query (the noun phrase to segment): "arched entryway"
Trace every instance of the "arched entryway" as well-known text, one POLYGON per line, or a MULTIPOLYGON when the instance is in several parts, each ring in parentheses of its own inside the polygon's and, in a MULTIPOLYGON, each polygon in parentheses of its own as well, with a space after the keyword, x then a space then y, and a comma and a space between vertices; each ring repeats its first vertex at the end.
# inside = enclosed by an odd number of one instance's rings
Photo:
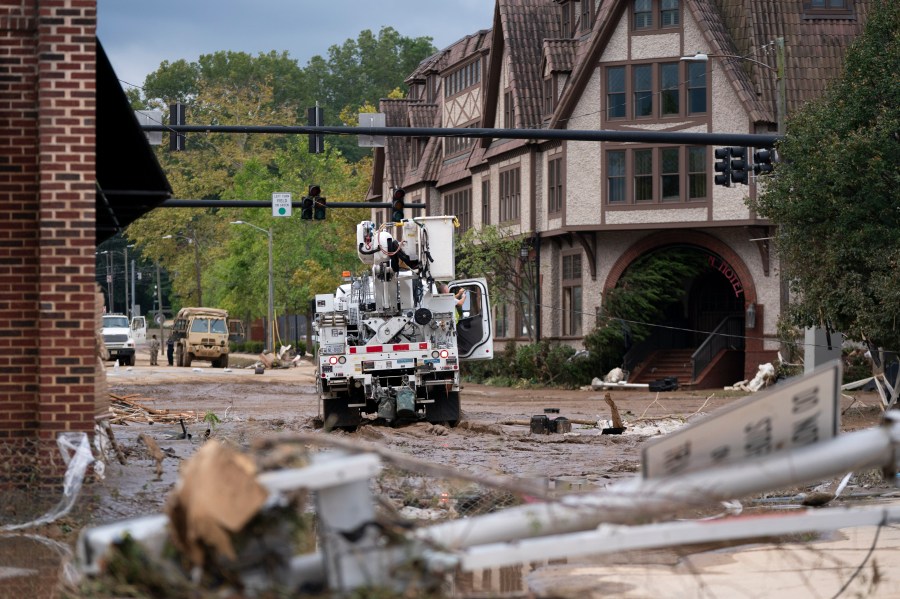
POLYGON ((698 387, 717 387, 743 379, 747 370, 747 332, 757 326, 752 315, 748 323, 748 307, 755 307, 756 295, 752 278, 742 259, 724 243, 709 235, 696 232, 673 232, 652 235, 638 242, 620 257, 611 271, 604 286, 605 293, 611 292, 631 267, 638 268, 642 258, 654 255, 680 256, 692 264, 691 274, 679 282, 681 298, 667 306, 651 328, 652 334, 640 343, 636 343, 626 357, 626 367, 632 369, 631 382, 649 382, 668 377, 676 377, 680 385, 692 384, 698 387))

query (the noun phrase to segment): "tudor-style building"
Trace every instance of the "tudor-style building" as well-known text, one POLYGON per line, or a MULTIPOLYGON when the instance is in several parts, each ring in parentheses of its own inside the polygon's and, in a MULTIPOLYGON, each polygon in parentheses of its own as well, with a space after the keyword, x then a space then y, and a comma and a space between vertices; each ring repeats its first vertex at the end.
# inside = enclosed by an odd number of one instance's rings
MULTIPOLYGON (((388 198, 392 187, 404 186, 409 201, 426 202, 428 214, 457 213, 463 230, 490 224, 506 226, 530 244, 529 259, 540 274, 536 314, 529 314, 528 304, 495 307, 495 342, 524 339, 527 324, 534 322, 540 337, 578 345, 595 324, 604 297, 638 258, 679 248, 703 257, 707 269, 685 284, 686 300, 654 328, 655 333, 626 357, 634 381, 671 373, 698 386, 719 386, 755 374, 758 364, 774 359, 778 347, 776 324, 787 297, 776 256, 770 250, 771 224, 747 209, 744 198, 757 193, 758 180, 728 188, 714 185, 713 147, 695 145, 553 141, 390 138, 387 148, 377 150, 370 200, 388 198)), ((408 78, 408 99, 381 101, 389 126, 492 127, 503 128, 754 133, 776 131, 779 119, 778 95, 786 101, 787 116, 839 74, 846 46, 860 33, 870 0, 497 0, 492 28, 466 37, 422 63, 408 78), (785 70, 780 95, 776 75, 776 38, 784 41, 785 70), (708 60, 686 60, 700 52, 708 60)))

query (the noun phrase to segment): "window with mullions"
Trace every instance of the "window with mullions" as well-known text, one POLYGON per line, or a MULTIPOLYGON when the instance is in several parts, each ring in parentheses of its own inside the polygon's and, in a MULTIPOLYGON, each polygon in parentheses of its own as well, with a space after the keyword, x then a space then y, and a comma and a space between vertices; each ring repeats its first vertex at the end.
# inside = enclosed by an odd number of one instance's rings
POLYGON ((668 63, 659 65, 660 81, 660 108, 661 116, 677 116, 680 112, 680 97, 681 93, 680 84, 679 63, 668 63))
POLYGON ((581 10, 580 29, 583 33, 591 29, 593 22, 593 18, 594 0, 581 0, 581 10))
POLYGON ((661 27, 673 27, 679 25, 679 0, 661 0, 660 9, 660 21, 661 27))
POLYGON ((504 128, 515 128, 514 96, 511 90, 504 93, 504 107, 503 124, 504 128))
POLYGON ((627 115, 626 87, 625 66, 621 67, 611 67, 607 69, 607 118, 625 118, 627 115))
POLYGON ((482 226, 488 226, 490 223, 490 184, 489 180, 482 180, 481 191, 481 200, 482 204, 481 207, 482 213, 481 212, 482 226))
POLYGON ((581 282, 582 262, 580 254, 562 255, 562 279, 561 283, 562 295, 563 336, 577 336, 581 334, 582 324, 582 289, 581 282))
POLYGON ((831 18, 850 19, 855 19, 853 7, 853 2, 850 0, 807 0, 803 2, 804 18, 811 19, 831 18))
POLYGON ((652 65, 634 65, 633 70, 634 115, 636 118, 653 116, 653 98, 652 65))
POLYGON ((444 96, 449 97, 457 94, 479 83, 481 79, 481 64, 478 59, 450 73, 445 76, 444 96))
POLYGON ((608 184, 607 194, 609 204, 618 204, 625 203, 626 199, 626 150, 614 150, 607 152, 607 178, 608 184))
POLYGON ((446 194, 444 198, 444 214, 455 215, 459 223, 457 230, 457 234, 461 236, 471 227, 472 213, 471 188, 467 188, 462 190, 446 194))
POLYGON ((688 86, 687 90, 688 104, 688 114, 694 114, 703 113, 707 112, 707 87, 706 64, 701 62, 688 62, 688 86))
POLYGON ((563 188, 562 158, 555 158, 548 161, 548 214, 558 213, 562 210, 564 187, 563 188))
POLYGON ((633 150, 634 170, 633 180, 634 194, 635 202, 653 201, 653 149, 633 150))
POLYGON ((500 207, 499 222, 502 223, 519 220, 520 184, 520 169, 517 167, 500 172, 499 181, 500 185, 499 192, 500 195, 499 200, 500 207))
POLYGON ((683 61, 666 63, 644 63, 606 67, 605 83, 606 109, 604 120, 655 119, 673 119, 708 113, 707 64, 683 61))
POLYGON ((703 146, 665 147, 606 150, 605 155, 605 170, 606 184, 605 188, 606 204, 612 206, 685 203, 709 200, 707 148, 703 146))
POLYGON ((653 23, 652 0, 635 0, 633 9, 634 11, 634 28, 637 30, 653 28, 653 23))

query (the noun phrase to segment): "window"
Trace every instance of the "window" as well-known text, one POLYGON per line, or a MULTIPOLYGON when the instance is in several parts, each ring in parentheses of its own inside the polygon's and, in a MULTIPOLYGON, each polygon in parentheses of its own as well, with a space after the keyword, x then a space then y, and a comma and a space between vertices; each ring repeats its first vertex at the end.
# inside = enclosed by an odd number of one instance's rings
POLYGON ((688 114, 706 113, 707 109, 707 104, 706 99, 707 95, 706 82, 706 63, 688 62, 688 114))
POLYGON ((574 17, 573 13, 574 7, 574 0, 565 0, 560 4, 561 16, 561 36, 564 38, 572 37, 572 24, 574 17))
POLYGON ((593 16, 594 0, 581 0, 581 11, 580 28, 581 32, 586 32, 591 29, 593 22, 593 16))
POLYGON ((825 18, 855 19, 853 4, 851 0, 808 0, 803 3, 804 17, 820 19, 825 18))
POLYGON ((471 227, 472 215, 471 188, 467 188, 462 190, 446 194, 444 198, 444 214, 456 216, 459 223, 457 234, 462 235, 471 227))
POLYGON ((486 226, 490 224, 490 184, 489 180, 482 180, 481 191, 481 207, 482 211, 481 215, 482 221, 482 226, 486 226))
MULTIPOLYGON (((444 139, 444 150, 445 156, 452 156, 463 152, 471 148, 474 144, 475 139, 466 137, 448 137, 444 139)), ((479 123, 476 121, 465 125, 465 128, 477 127, 479 123)))
POLYGON ((633 31, 638 32, 655 32, 659 29, 678 27, 680 23, 680 0, 634 0, 633 7, 633 31))
POLYGON ((679 24, 679 0, 661 0, 660 9, 660 21, 661 27, 673 27, 679 24))
POLYGON ((635 202, 651 201, 653 198, 653 149, 633 150, 634 162, 634 198, 635 202))
POLYGON ((642 204, 672 204, 704 201, 709 198, 707 175, 707 148, 703 146, 649 147, 629 149, 614 149, 605 151, 606 203, 610 206, 624 206, 642 204))
POLYGON ((652 0, 634 0, 634 29, 638 30, 651 28, 653 25, 652 0))
POLYGON ((678 201, 680 198, 680 185, 679 148, 664 148, 660 150, 661 158, 661 174, 660 183, 661 197, 662 201, 678 201))
POLYGON ((706 147, 690 147, 687 149, 688 155, 688 199, 705 199, 707 195, 706 156, 706 147))
POLYGON ((625 203, 626 180, 625 153, 624 150, 607 151, 607 157, 608 203, 625 203))
POLYGON ((577 336, 581 334, 582 322, 582 296, 581 277, 582 267, 580 254, 562 255, 562 306, 563 326, 562 335, 567 336, 577 336))
POLYGON ((661 116, 677 116, 680 112, 680 90, 679 63, 667 63, 660 65, 659 69, 660 73, 660 100, 661 116))
POLYGON ((555 108, 556 98, 554 90, 554 79, 552 75, 543 80, 543 116, 545 119, 551 117, 555 108))
POLYGON ((607 118, 626 118, 625 68, 625 67, 611 67, 607 69, 607 118))
POLYGON ((637 65, 632 68, 633 73, 634 113, 635 118, 652 116, 653 108, 652 71, 652 65, 637 65))
POLYGON ((706 63, 684 61, 665 63, 643 63, 606 67, 606 111, 605 120, 624 119, 673 119, 708 113, 706 63))
POLYGON ((481 63, 479 59, 449 73, 445 77, 444 97, 449 97, 457 94, 479 83, 481 79, 481 63))
POLYGON ((563 185, 562 162, 562 158, 554 158, 548 161, 548 190, 547 194, 548 202, 548 214, 559 213, 562 209, 564 189, 563 185))
POLYGON ((504 97, 504 128, 515 128, 515 118, 513 94, 511 90, 505 92, 504 97))
POLYGON ((520 187, 520 169, 518 167, 500 172, 500 210, 499 223, 514 221, 519 219, 520 187))

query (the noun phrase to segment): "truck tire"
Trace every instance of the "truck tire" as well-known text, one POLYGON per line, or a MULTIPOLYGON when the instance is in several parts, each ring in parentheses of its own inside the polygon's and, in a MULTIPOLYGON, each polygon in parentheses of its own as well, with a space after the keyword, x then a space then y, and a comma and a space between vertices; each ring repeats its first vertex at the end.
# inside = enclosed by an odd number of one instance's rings
POLYGON ((183 348, 179 345, 175 345, 175 363, 176 367, 183 367, 184 365, 183 361, 184 355, 183 348))
POLYGON ((190 367, 192 363, 194 357, 192 353, 190 352, 185 351, 184 353, 183 351, 183 366, 186 367, 190 367))
POLYGON ((212 363, 213 368, 226 368, 228 365, 228 354, 225 354, 216 359, 212 363))
POLYGON ((127 364, 129 366, 135 366, 136 362, 136 354, 132 354, 128 357, 127 364))

